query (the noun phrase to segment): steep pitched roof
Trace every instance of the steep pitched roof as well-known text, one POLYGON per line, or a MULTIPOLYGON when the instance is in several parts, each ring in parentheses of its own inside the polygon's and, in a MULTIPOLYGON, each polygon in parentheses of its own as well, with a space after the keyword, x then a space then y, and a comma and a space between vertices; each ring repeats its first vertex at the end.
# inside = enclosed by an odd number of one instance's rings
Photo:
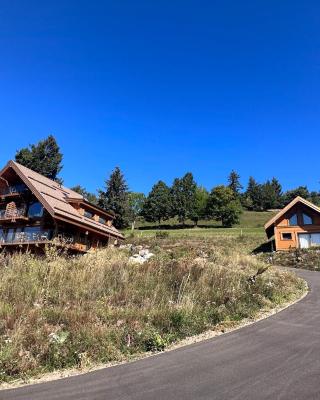
POLYGON ((70 203, 70 199, 86 202, 83 196, 76 192, 69 189, 18 163, 14 161, 9 161, 2 171, 0 171, 0 177, 10 166, 28 187, 43 205, 46 209, 54 218, 82 225, 104 234, 123 238, 123 235, 113 226, 110 227, 106 225, 81 215, 70 203))
POLYGON ((281 217, 287 212, 295 205, 298 203, 301 203, 319 213, 320 213, 320 208, 316 206, 312 203, 299 196, 298 196, 293 200, 285 207, 280 211, 264 225, 264 229, 265 229, 269 238, 273 236, 273 229, 275 224, 278 220, 281 217))

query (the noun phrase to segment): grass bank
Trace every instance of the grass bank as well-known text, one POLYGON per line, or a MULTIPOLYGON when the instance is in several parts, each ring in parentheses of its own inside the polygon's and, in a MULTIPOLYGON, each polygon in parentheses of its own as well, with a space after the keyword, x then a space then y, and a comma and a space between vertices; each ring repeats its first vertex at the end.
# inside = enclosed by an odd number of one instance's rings
MULTIPOLYGON (((235 225, 235 228, 263 228, 264 224, 277 213, 273 211, 263 211, 261 212, 244 210, 240 216, 239 224, 235 225)), ((171 218, 167 220, 162 222, 160 226, 162 230, 166 228, 171 229, 177 229, 182 227, 177 218, 171 218)), ((155 223, 147 222, 141 217, 136 224, 136 228, 141 230, 154 229, 158 228, 158 225, 155 223)), ((198 227, 203 228, 221 228, 221 222, 213 220, 200 220, 198 223, 198 227)), ((192 228, 195 224, 190 220, 185 220, 185 227, 192 228)))
MULTIPOLYGON (((207 238, 218 236, 232 236, 237 237, 241 235, 250 235, 258 237, 261 244, 266 238, 265 232, 263 227, 266 222, 275 215, 275 212, 269 211, 264 212, 244 211, 243 212, 240 217, 240 222, 232 228, 223 228, 220 222, 213 220, 200 220, 198 225, 196 228, 193 222, 188 220, 186 221, 184 226, 181 225, 175 217, 161 223, 160 227, 154 223, 149 223, 143 220, 139 220, 136 225, 135 236, 143 238, 152 238, 158 231, 167 232, 172 238, 187 237, 200 237, 207 238)), ((131 233, 131 230, 129 229, 124 232, 128 237, 131 233)))
POLYGON ((54 370, 75 367, 83 368, 99 363, 127 360, 140 353, 162 350, 170 344, 191 335, 199 334, 219 324, 232 324, 244 318, 253 317, 263 308, 271 308, 300 296, 304 290, 304 283, 293 274, 270 268, 258 277, 253 284, 248 278, 265 266, 258 258, 247 255, 248 249, 255 245, 253 237, 213 237, 206 240, 202 238, 134 239, 139 243, 150 246, 156 256, 143 265, 133 265, 128 262, 129 252, 125 250, 107 249, 86 256, 69 258, 60 256, 53 250, 49 250, 46 258, 37 258, 30 255, 0 256, 0 378, 3 383, 19 378, 24 379, 54 370))

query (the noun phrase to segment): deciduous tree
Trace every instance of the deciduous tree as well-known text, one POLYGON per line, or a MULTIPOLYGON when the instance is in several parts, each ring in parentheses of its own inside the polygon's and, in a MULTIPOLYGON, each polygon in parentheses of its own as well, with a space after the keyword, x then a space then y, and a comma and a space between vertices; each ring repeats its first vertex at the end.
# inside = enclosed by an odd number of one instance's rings
POLYGON ((216 220, 221 222, 223 227, 231 227, 239 222, 239 217, 242 211, 240 201, 237 199, 235 199, 234 193, 231 188, 221 185, 212 189, 212 190, 209 196, 206 213, 208 218, 212 218, 216 220))
POLYGON ((36 144, 33 144, 26 148, 23 148, 17 151, 15 156, 15 160, 26 167, 31 169, 49 178, 55 180, 60 181, 57 175, 61 171, 62 167, 62 155, 56 140, 53 135, 49 135, 46 139, 40 141, 36 144))
POLYGON ((128 196, 129 206, 129 214, 131 223, 131 227, 134 231, 137 218, 141 215, 144 203, 146 199, 146 196, 142 193, 134 192, 130 192, 128 196))
POLYGON ((193 210, 193 214, 190 215, 190 219, 194 222, 196 226, 198 225, 198 221, 206 217, 206 212, 209 195, 208 191, 203 187, 201 186, 196 188, 195 198, 195 202, 193 210))
POLYGON ((171 208, 172 204, 171 205, 170 189, 163 181, 159 181, 158 183, 153 186, 151 191, 147 197, 144 203, 142 211, 142 215, 146 221, 151 222, 157 222, 161 225, 161 220, 166 220, 170 218, 172 212, 171 208))
POLYGON ((195 199, 197 185, 194 180, 193 175, 189 172, 184 175, 181 179, 177 178, 174 180, 173 185, 171 189, 172 205, 172 216, 177 216, 179 221, 184 224, 185 220, 191 217, 194 213, 196 198, 195 199))

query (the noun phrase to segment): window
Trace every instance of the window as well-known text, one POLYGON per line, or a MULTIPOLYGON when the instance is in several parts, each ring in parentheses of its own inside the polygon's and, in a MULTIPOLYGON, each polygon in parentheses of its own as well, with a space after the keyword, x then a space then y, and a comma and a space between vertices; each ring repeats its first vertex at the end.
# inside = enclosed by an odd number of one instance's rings
POLYGON ((1 227, 0 230, 0 244, 5 242, 5 232, 1 227))
POLYGON ((298 221, 297 214, 293 214, 289 219, 289 225, 292 226, 298 225, 298 221))
POLYGON ((12 228, 7 231, 6 241, 9 242, 13 242, 15 237, 15 229, 12 228))
POLYGON ((99 217, 99 222, 102 224, 106 224, 106 219, 102 217, 99 217))
POLYGON ((302 214, 303 220, 303 225, 312 225, 313 223, 312 218, 308 215, 304 213, 302 214))
POLYGON ((292 240, 292 233, 282 233, 282 240, 292 240))
POLYGON ((43 207, 41 203, 39 202, 34 202, 29 205, 28 216, 28 217, 33 218, 39 218, 43 216, 43 207))
POLYGON ((93 216, 93 213, 87 210, 84 210, 84 216, 88 218, 93 218, 94 214, 93 216))

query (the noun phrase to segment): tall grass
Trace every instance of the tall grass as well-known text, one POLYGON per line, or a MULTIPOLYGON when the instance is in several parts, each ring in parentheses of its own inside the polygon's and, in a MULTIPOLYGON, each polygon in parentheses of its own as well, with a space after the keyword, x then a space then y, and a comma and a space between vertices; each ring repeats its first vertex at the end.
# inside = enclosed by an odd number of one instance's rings
POLYGON ((0 255, 0 379, 6 382, 18 377, 27 377, 41 373, 76 366, 80 368, 96 363, 124 360, 140 352, 162 350, 170 343, 190 335, 198 334, 222 322, 226 323, 254 316, 257 311, 292 298, 303 290, 303 283, 292 274, 271 269, 259 276, 255 284, 249 284, 248 279, 261 265, 261 261, 241 253, 232 251, 232 246, 225 243, 207 242, 203 248, 196 242, 162 240, 150 243, 156 256, 144 265, 133 265, 128 262, 128 252, 115 249, 107 249, 81 257, 70 257, 60 256, 53 250, 49 249, 46 258, 38 258, 29 254, 19 254, 12 256, 0 255), (202 252, 206 251, 207 258, 201 258, 202 252))

